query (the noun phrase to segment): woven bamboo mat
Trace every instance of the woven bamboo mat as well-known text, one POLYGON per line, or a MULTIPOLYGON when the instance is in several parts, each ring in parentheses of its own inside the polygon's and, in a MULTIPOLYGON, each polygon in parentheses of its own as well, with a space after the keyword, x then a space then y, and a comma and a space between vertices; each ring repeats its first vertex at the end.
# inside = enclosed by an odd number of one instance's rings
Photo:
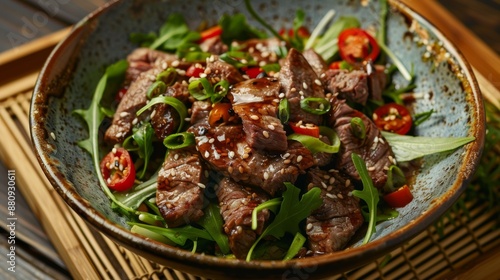
MULTIPOLYGON (((11 52, 0 55, 0 72, 7 74, 0 78, 0 129, 3 141, 0 147, 0 159, 17 172, 18 188, 41 223, 74 279, 202 279, 151 262, 128 251, 92 229, 66 205, 45 178, 32 151, 30 142, 28 116, 31 91, 41 65, 40 63, 23 64, 22 67, 15 67, 28 58, 32 61, 43 61, 50 50, 69 30, 64 30, 11 52)), ((439 226, 433 225, 410 241, 379 260, 344 274, 332 276, 331 279, 421 279, 458 277, 462 279, 478 277, 485 279, 492 275, 498 280, 500 266, 496 260, 500 257, 500 225, 497 218, 500 213, 500 206, 490 209, 481 203, 471 202, 466 205, 468 215, 452 214, 443 218, 439 226)), ((481 87, 485 96, 490 102, 498 104, 500 92, 481 72, 476 72, 481 87)))

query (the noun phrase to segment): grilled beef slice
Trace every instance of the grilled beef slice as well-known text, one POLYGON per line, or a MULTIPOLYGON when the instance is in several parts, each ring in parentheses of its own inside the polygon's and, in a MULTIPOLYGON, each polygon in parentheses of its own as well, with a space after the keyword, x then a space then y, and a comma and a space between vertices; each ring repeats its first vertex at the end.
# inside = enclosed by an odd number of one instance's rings
POLYGON ((328 65, 324 59, 312 49, 308 49, 303 52, 304 59, 305 58, 306 59, 312 68, 318 76, 318 78, 322 74, 328 70, 328 65))
POLYGON ((144 120, 149 116, 150 111, 145 112, 139 116, 136 116, 137 111, 147 104, 146 91, 156 78, 156 75, 160 73, 160 69, 153 68, 145 72, 140 73, 136 80, 131 83, 126 93, 120 102, 113 117, 112 123, 105 133, 105 141, 111 143, 121 143, 131 132, 134 124, 144 120))
POLYGON ((241 42, 233 43, 233 47, 240 51, 249 53, 257 65, 261 66, 269 64, 278 63, 279 59, 277 53, 281 52, 279 50, 285 43, 276 38, 272 38, 260 39, 254 38, 241 42))
POLYGON ((268 196, 263 193, 247 187, 244 187, 227 178, 223 178, 216 189, 216 194, 218 198, 220 207, 220 211, 224 221, 223 228, 228 237, 231 250, 238 259, 244 259, 259 234, 261 234, 265 224, 269 217, 269 211, 266 209, 259 212, 257 216, 258 226, 256 230, 251 230, 252 216, 252 212, 255 207, 268 200, 268 196))
POLYGON ((219 59, 219 56, 215 55, 211 55, 207 60, 205 71, 206 77, 212 84, 216 84, 222 80, 227 80, 230 84, 234 84, 243 81, 244 79, 238 69, 232 65, 223 61, 219 59))
POLYGON ((320 80, 313 69, 301 53, 295 49, 291 49, 283 63, 280 71, 279 78, 281 86, 281 90, 285 95, 289 102, 290 108, 290 121, 295 122, 302 121, 304 123, 320 124, 322 119, 321 115, 316 115, 305 111, 301 109, 300 104, 301 99, 309 97, 325 97, 324 90, 320 80))
POLYGON ((277 154, 271 154, 257 150, 251 148, 247 142, 242 125, 224 125, 212 127, 205 121, 201 121, 187 130, 195 134, 197 148, 200 154, 210 165, 215 170, 239 183, 260 188, 269 194, 272 195, 284 189, 283 182, 295 182, 299 174, 315 163, 309 150, 299 143, 294 141, 288 142, 288 148, 285 153, 277 154))
POLYGON ((230 90, 230 95, 235 113, 241 118, 246 137, 246 141, 252 148, 272 152, 283 152, 287 150, 287 138, 286 133, 281 122, 277 117, 278 113, 279 97, 278 99, 280 85, 277 79, 273 78, 257 78, 238 83, 230 90))
POLYGON ((315 255, 334 252, 343 249, 355 233, 363 223, 363 218, 360 208, 358 199, 352 195, 353 185, 341 173, 336 170, 325 171, 315 168, 308 170, 308 190, 314 187, 318 187, 322 190, 320 196, 323 200, 322 206, 314 211, 306 220, 306 233, 309 237, 308 242, 309 247, 315 255))
MULTIPOLYGON (((179 115, 175 109, 167 104, 162 103, 154 105, 152 108, 153 110, 151 113, 151 124, 154 129, 156 137, 161 140, 162 140, 167 136, 173 133, 175 133, 180 123, 179 115)), ((168 87, 166 92, 162 95, 176 98, 185 104, 189 103, 189 99, 190 95, 188 89, 188 83, 184 81, 177 81, 172 86, 168 87)))
POLYGON ((206 169, 198 153, 192 148, 184 148, 186 149, 170 150, 168 153, 161 169, 158 174, 158 187, 156 195, 156 202, 160 212, 170 228, 197 221, 203 214, 204 199, 203 194, 205 184, 208 180, 205 174, 206 169))
POLYGON ((333 161, 339 169, 356 180, 360 180, 359 175, 355 168, 351 158, 352 153, 358 154, 365 162, 374 184, 377 188, 382 188, 387 179, 386 171, 391 165, 395 163, 394 155, 390 146, 385 140, 376 125, 367 117, 362 113, 352 108, 343 100, 332 97, 331 102, 332 108, 329 114, 328 124, 334 129, 340 138, 341 144, 337 159, 333 161), (350 121, 355 117, 359 117, 363 122, 365 127, 366 135, 364 139, 358 139, 352 131, 350 121))

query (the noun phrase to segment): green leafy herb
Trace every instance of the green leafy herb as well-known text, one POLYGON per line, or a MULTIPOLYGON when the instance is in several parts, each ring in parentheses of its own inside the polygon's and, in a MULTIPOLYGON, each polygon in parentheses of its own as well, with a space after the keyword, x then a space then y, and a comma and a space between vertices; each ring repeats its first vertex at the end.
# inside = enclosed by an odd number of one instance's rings
POLYGON ((201 229, 188 225, 182 227, 172 228, 167 228, 150 225, 140 223, 130 222, 129 225, 141 227, 160 235, 166 237, 180 246, 184 246, 187 240, 196 241, 199 237, 207 240, 213 241, 213 239, 210 235, 205 229, 201 229))
POLYGON ((149 47, 152 49, 157 49, 166 43, 168 47, 168 40, 174 38, 174 40, 179 40, 175 36, 188 34, 190 30, 186 23, 184 17, 180 14, 174 13, 169 16, 167 20, 160 29, 159 36, 155 41, 153 41, 149 47))
MULTIPOLYGON (((251 15, 251 16, 268 30, 274 36, 282 41, 286 41, 271 25, 261 18, 251 5, 250 0, 245 0, 245 5, 248 11, 251 15)), ((245 22, 241 23, 243 24, 247 23, 245 22)), ((224 27, 223 30, 225 31, 224 27)))
POLYGON ((365 163, 359 155, 352 153, 351 157, 355 167, 360 176, 363 186, 363 190, 356 190, 352 191, 353 195, 363 200, 367 204, 369 211, 369 222, 367 232, 363 241, 363 245, 364 244, 368 243, 371 237, 376 231, 377 210, 377 206, 379 201, 379 196, 378 191, 373 185, 373 183, 369 174, 365 163))
POLYGON ((390 193, 396 190, 406 184, 406 178, 404 172, 396 165, 391 165, 388 170, 387 173, 387 180, 384 186, 384 190, 386 193, 390 193))
POLYGON ((305 50, 309 49, 313 46, 316 41, 316 39, 320 36, 324 29, 333 18, 335 15, 335 11, 333 10, 329 10, 323 17, 313 30, 311 33, 311 35, 307 41, 305 46, 304 48, 305 50))
POLYGON ((303 195, 299 201, 300 189, 289 183, 285 183, 286 189, 283 194, 283 200, 279 211, 275 218, 254 243, 248 252, 246 260, 251 261, 253 251, 259 242, 265 237, 270 235, 279 238, 283 237, 285 233, 289 233, 293 235, 300 231, 299 226, 300 222, 306 218, 316 209, 322 205, 322 200, 320 197, 321 190, 318 188, 313 188, 303 195))
POLYGON ((332 24, 316 43, 312 46, 315 51, 326 61, 330 61, 338 51, 338 42, 337 38, 342 31, 349 28, 359 27, 360 23, 358 19, 354 17, 341 17, 332 24))
POLYGON ((252 230, 256 230, 258 226, 258 221, 257 216, 259 212, 265 209, 269 209, 270 210, 274 213, 276 213, 278 209, 282 202, 282 198, 281 197, 277 197, 269 200, 260 204, 252 210, 252 230))
POLYGON ((337 134, 333 130, 329 128, 324 126, 320 126, 320 134, 328 137, 332 144, 330 145, 315 137, 301 134, 294 133, 286 137, 290 140, 294 140, 299 142, 311 151, 311 153, 325 152, 326 153, 338 153, 340 146, 340 140, 337 134))
POLYGON ((151 197, 156 193, 157 187, 157 173, 148 180, 134 187, 130 190, 124 193, 115 193, 116 200, 121 205, 125 206, 126 209, 130 209, 131 211, 135 211, 140 205, 142 203, 147 199, 151 197))
POLYGON ((425 112, 419 113, 414 116, 414 118, 413 122, 414 126, 418 126, 424 122, 429 119, 434 112, 433 108, 432 110, 425 112))
POLYGON ((216 103, 221 101, 228 93, 230 84, 227 80, 222 80, 213 86, 208 80, 208 79, 205 77, 193 80, 188 86, 188 91, 195 99, 200 100, 205 100, 209 98, 212 103, 216 103))
POLYGON ((205 214, 198 222, 198 224, 208 231, 208 232, 215 241, 224 255, 226 255, 230 253, 229 241, 227 235, 223 231, 223 220, 220 211, 219 207, 214 203, 210 203, 204 210, 205 214))
POLYGON ((104 114, 100 106, 101 100, 106 93, 113 92, 117 92, 119 87, 123 81, 128 64, 126 60, 121 60, 107 67, 105 73, 101 78, 95 90, 92 101, 89 108, 85 110, 82 109, 73 111, 82 117, 86 121, 89 132, 89 138, 78 142, 78 145, 86 150, 91 155, 96 174, 101 187, 101 188, 112 201, 127 211, 134 211, 127 207, 117 200, 107 185, 100 170, 100 158, 98 137, 100 125, 104 118, 104 114))
POLYGON ((224 15, 220 18, 219 23, 223 31, 221 35, 222 41, 228 45, 231 45, 231 42, 236 41, 242 41, 247 40, 253 38, 265 38, 266 34, 254 28, 248 24, 246 19, 243 14, 235 14, 233 15, 224 15))
POLYGON ((423 157, 423 156, 453 150, 475 140, 475 137, 470 136, 466 137, 433 137, 415 136, 403 135, 387 132, 382 132, 382 134, 390 145, 395 155, 397 161, 404 162, 423 157))
POLYGON ((133 225, 130 229, 132 233, 135 233, 146 237, 155 240, 172 246, 176 246, 176 243, 172 241, 164 236, 153 231, 147 229, 143 227, 137 225, 133 225))
MULTIPOLYGON (((140 158, 144 160, 143 168, 141 172, 137 174, 138 179, 142 179, 143 178, 147 169, 151 155, 153 154, 153 150, 154 130, 149 122, 147 122, 133 133, 131 137, 134 141, 137 146, 136 152, 137 151, 140 158)), ((126 144, 128 137, 124 142, 124 146, 126 149, 126 144)))
POLYGON ((299 232, 298 231, 295 235, 291 245, 290 246, 283 260, 290 260, 294 258, 303 246, 307 239, 299 232))
POLYGON ((279 118, 282 123, 287 123, 289 119, 290 113, 289 102, 287 98, 283 98, 280 102, 278 107, 279 111, 279 118))

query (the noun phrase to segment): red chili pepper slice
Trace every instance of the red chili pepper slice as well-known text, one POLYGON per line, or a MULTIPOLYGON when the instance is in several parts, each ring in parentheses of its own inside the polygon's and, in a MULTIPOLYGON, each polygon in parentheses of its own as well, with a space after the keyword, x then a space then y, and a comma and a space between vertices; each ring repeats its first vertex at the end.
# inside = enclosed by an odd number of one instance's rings
POLYGON ((295 133, 305 135, 312 136, 318 138, 319 138, 320 134, 319 127, 316 125, 302 125, 290 122, 289 123, 289 124, 292 129, 295 133))
POLYGON ((375 109, 373 116, 373 120, 377 127, 382 130, 396 133, 401 135, 405 135, 410 131, 412 124, 412 119, 409 112, 407 108, 399 104, 395 103, 389 103, 375 109))
POLYGON ((259 74, 263 73, 264 71, 259 67, 243 67, 242 69, 245 73, 250 79, 257 78, 259 74))
POLYGON ((121 88, 115 96, 115 100, 118 102, 120 102, 123 98, 126 93, 127 93, 128 87, 125 87, 121 88))
POLYGON ((231 115, 230 111, 232 107, 230 103, 216 103, 212 108, 209 114, 209 123, 212 127, 222 120, 222 122, 227 123, 230 119, 231 115))
POLYGON ((209 28, 205 30, 200 33, 201 37, 201 39, 199 40, 199 44, 200 43, 210 38, 216 37, 221 35, 223 31, 221 26, 217 25, 214 26, 209 28))
POLYGON ((200 74, 204 73, 205 69, 203 68, 198 67, 194 65, 191 65, 186 71, 185 75, 188 77, 192 77, 199 78, 200 76, 200 74))
POLYGON ((357 63, 370 60, 373 61, 377 58, 380 52, 379 46, 374 38, 368 33, 364 30, 359 28, 350 28, 346 29, 340 33, 338 39, 338 45, 341 58, 349 63, 357 63))
POLYGON ((407 185, 404 185, 404 186, 393 192, 383 196, 383 198, 387 203, 390 207, 396 208, 400 208, 405 206, 409 204, 413 199, 413 195, 412 195, 411 191, 407 185))
POLYGON ((101 173, 109 188, 116 191, 125 191, 133 187, 136 173, 135 168, 130 155, 126 149, 122 148, 115 148, 103 158, 100 164, 101 173))

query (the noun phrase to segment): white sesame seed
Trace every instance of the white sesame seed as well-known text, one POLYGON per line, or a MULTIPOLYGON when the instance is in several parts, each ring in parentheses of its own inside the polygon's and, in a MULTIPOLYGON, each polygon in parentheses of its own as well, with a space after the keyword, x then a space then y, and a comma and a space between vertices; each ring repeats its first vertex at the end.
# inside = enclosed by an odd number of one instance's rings
POLYGON ((175 154, 174 157, 175 160, 178 160, 179 158, 179 154, 175 154))
POLYGON ((333 199, 336 198, 337 198, 334 194, 328 193, 327 192, 326 196, 333 199))
POLYGON ((346 187, 350 185, 350 183, 351 183, 349 179, 348 179, 345 181, 345 185, 346 187))
POLYGON ((270 123, 267 127, 271 130, 275 130, 275 126, 271 124, 270 123))
POLYGON ((308 87, 308 86, 304 81, 302 85, 303 89, 307 89, 308 87))
POLYGON ((53 140, 56 140, 56 136, 55 136, 54 132, 50 132, 50 135, 53 140))
POLYGON ((322 187, 326 189, 327 189, 328 186, 323 182, 321 182, 322 187))
POLYGON ((205 151, 204 155, 206 159, 207 158, 210 156, 210 155, 208 151, 205 151))
POLYGON ((214 138, 210 138, 208 142, 211 144, 212 144, 216 141, 215 140, 214 138))
POLYGON ((171 65, 173 67, 178 67, 180 65, 180 61, 176 60, 172 62, 171 65))
POLYGON ((300 155, 298 156, 297 157, 297 163, 301 162, 303 158, 303 157, 304 156, 300 155))
POLYGON ((207 74, 205 73, 200 73, 199 76, 201 78, 206 78, 207 76, 207 74))
POLYGON ((263 132, 263 136, 266 138, 269 138, 270 136, 269 132, 264 130, 263 132))
POLYGON ((151 114, 150 113, 150 118, 154 118, 155 114, 156 114, 156 110, 153 110, 151 114))
POLYGON ((338 193, 337 196, 338 198, 343 199, 343 195, 340 193, 338 193))
POLYGON ((197 186, 203 189, 207 188, 206 187, 204 184, 200 183, 196 184, 199 185, 197 186))
POLYGON ((124 117, 126 117, 130 114, 127 112, 122 112, 118 115, 123 118, 124 117))
POLYGON ((250 118, 253 120, 259 120, 259 116, 255 115, 251 115, 250 118))
POLYGON ((285 97, 285 94, 284 93, 280 93, 278 97, 281 99, 285 97))
POLYGON ((235 152, 234 151, 230 151, 228 154, 228 157, 231 159, 233 159, 235 155, 235 152))
POLYGON ((116 154, 117 150, 115 147, 112 149, 112 153, 115 154, 116 154))
POLYGON ((308 223, 306 227, 307 230, 311 230, 313 226, 312 223, 308 223))
POLYGON ((322 84, 320 80, 319 79, 315 79, 314 82, 316 85, 321 86, 322 84))
POLYGON ((132 124, 135 125, 138 123, 138 119, 136 118, 135 117, 132 121, 132 124))
POLYGON ((264 172, 263 177, 266 181, 269 177, 269 173, 268 172, 264 172))

